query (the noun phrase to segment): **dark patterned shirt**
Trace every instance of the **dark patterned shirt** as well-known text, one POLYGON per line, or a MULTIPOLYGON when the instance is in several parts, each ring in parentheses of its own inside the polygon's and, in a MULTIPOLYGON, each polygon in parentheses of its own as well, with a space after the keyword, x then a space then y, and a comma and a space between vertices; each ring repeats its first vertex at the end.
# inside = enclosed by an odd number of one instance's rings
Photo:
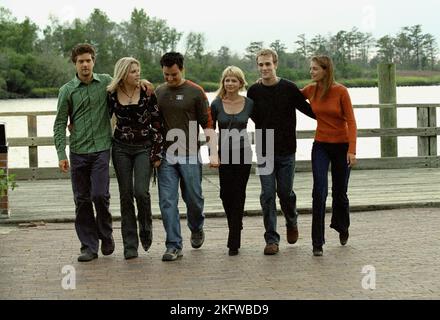
POLYGON ((160 159, 164 144, 163 133, 163 120, 158 108, 156 96, 153 94, 149 96, 142 89, 138 104, 125 105, 121 105, 118 100, 116 91, 110 94, 108 102, 110 115, 111 117, 114 113, 116 117, 116 126, 114 132, 113 138, 120 143, 132 145, 148 145, 152 147, 150 157, 152 162, 156 161, 160 159))

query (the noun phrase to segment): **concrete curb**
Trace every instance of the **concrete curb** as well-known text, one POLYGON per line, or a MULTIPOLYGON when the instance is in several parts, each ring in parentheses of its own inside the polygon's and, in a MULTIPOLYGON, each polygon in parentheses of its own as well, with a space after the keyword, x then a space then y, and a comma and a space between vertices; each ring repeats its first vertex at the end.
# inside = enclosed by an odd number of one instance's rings
MULTIPOLYGON (((376 205, 358 205, 350 206, 350 212, 361 212, 385 210, 415 208, 440 208, 440 201, 435 201, 433 202, 425 202, 403 203, 380 204, 376 205)), ((56 217, 43 219, 19 219, 15 220, 8 217, 0 217, 0 225, 17 225, 23 223, 39 222, 50 223, 74 223, 74 217, 68 218, 58 218, 56 217)), ((224 212, 220 212, 205 212, 205 218, 214 218, 225 217, 224 212)), ((243 214, 246 216, 262 216, 261 210, 248 210, 243 214)), ((298 214, 312 214, 312 208, 298 208, 297 210, 298 214)), ((113 221, 120 221, 122 217, 118 216, 113 216, 113 221)), ((153 214, 153 219, 161 219, 160 214, 153 214)), ((186 219, 186 214, 181 214, 181 219, 186 219)), ((327 212, 331 212, 331 208, 327 206, 327 212)), ((278 215, 282 215, 282 211, 278 210, 278 215)))

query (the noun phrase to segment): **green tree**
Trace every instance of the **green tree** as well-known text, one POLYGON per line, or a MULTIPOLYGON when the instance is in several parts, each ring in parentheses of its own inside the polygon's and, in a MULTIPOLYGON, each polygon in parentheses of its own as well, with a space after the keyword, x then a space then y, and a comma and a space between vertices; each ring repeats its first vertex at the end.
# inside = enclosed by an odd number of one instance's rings
POLYGON ((329 47, 328 41, 326 38, 321 35, 317 35, 311 39, 309 45, 304 50, 303 48, 303 52, 309 52, 311 56, 312 55, 329 55, 328 47, 329 47))
POLYGON ((422 32, 421 25, 415 25, 410 27, 404 27, 402 31, 406 33, 413 55, 413 64, 418 70, 422 70, 422 58, 424 54, 423 50, 424 50, 425 35, 422 32))
POLYGON ((269 45, 270 48, 276 52, 277 52, 278 56, 278 63, 279 67, 281 66, 282 68, 285 67, 286 63, 286 51, 287 49, 286 45, 279 40, 276 40, 269 45))
POLYGON ((395 41, 394 39, 395 51, 395 62, 403 68, 410 68, 412 63, 411 52, 412 51, 411 42, 406 32, 401 32, 396 35, 395 41))
POLYGON ((0 42, 2 47, 13 48, 16 52, 24 54, 34 51, 34 46, 38 38, 38 28, 35 23, 31 22, 28 17, 21 23, 17 22, 16 18, 13 18, 10 11, 0 6, 0 42))
POLYGON ((395 39, 390 36, 386 35, 377 40, 376 46, 378 50, 377 53, 379 60, 379 61, 383 62, 390 63, 394 61, 395 51, 395 39))
POLYGON ((186 40, 186 45, 185 56, 192 57, 201 62, 205 48, 206 39, 204 35, 201 33, 191 32, 187 35, 186 40))
POLYGON ((437 43, 433 35, 429 34, 428 33, 425 37, 424 46, 426 55, 427 63, 428 64, 430 69, 434 70, 437 59, 438 53, 439 52, 437 43))
POLYGON ((217 58, 218 62, 221 66, 227 67, 226 66, 230 65, 231 53, 229 48, 225 46, 223 46, 218 50, 217 54, 217 58))
POLYGON ((148 35, 149 29, 150 19, 143 9, 139 10, 135 8, 131 14, 130 21, 126 22, 122 22, 121 26, 122 36, 124 40, 124 44, 130 49, 130 54, 142 60, 151 60, 152 54, 152 50, 148 46, 148 35))
POLYGON ((255 42, 251 42, 249 46, 246 49, 245 58, 252 62, 253 66, 255 63, 256 54, 263 48, 263 42, 259 42, 253 41, 255 42))

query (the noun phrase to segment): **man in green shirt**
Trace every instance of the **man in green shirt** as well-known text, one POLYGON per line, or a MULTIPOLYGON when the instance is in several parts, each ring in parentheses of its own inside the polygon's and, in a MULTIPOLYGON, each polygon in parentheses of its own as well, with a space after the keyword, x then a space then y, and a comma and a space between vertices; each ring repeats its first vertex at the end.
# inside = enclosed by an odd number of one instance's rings
POLYGON ((95 61, 95 50, 90 44, 78 44, 72 51, 71 59, 76 68, 76 77, 60 88, 59 93, 56 119, 54 125, 54 139, 61 171, 67 173, 69 169, 69 161, 66 155, 66 129, 68 118, 70 118, 70 154, 71 178, 76 210, 75 228, 81 244, 81 254, 78 258, 79 262, 90 261, 98 257, 99 239, 101 239, 101 251, 103 255, 109 255, 113 253, 115 245, 112 234, 112 218, 109 208, 109 165, 111 141, 111 129, 110 118, 107 106, 107 93, 106 89, 112 79, 109 75, 92 73, 95 61), (96 211, 96 220, 93 209, 93 203, 96 211))

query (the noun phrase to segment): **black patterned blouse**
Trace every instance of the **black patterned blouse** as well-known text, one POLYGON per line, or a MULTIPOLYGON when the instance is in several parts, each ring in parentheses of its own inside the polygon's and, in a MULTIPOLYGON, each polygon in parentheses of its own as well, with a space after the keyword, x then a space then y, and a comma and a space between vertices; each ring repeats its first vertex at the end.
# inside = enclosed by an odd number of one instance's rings
POLYGON ((116 126, 114 132, 113 138, 117 141, 124 144, 144 146, 145 145, 151 145, 151 153, 150 158, 152 162, 160 160, 164 144, 163 132, 163 119, 158 109, 156 96, 152 93, 149 97, 142 89, 138 104, 133 104, 125 106, 120 104, 118 100, 116 91, 109 95, 108 104, 111 117, 114 113, 116 117, 116 126))

